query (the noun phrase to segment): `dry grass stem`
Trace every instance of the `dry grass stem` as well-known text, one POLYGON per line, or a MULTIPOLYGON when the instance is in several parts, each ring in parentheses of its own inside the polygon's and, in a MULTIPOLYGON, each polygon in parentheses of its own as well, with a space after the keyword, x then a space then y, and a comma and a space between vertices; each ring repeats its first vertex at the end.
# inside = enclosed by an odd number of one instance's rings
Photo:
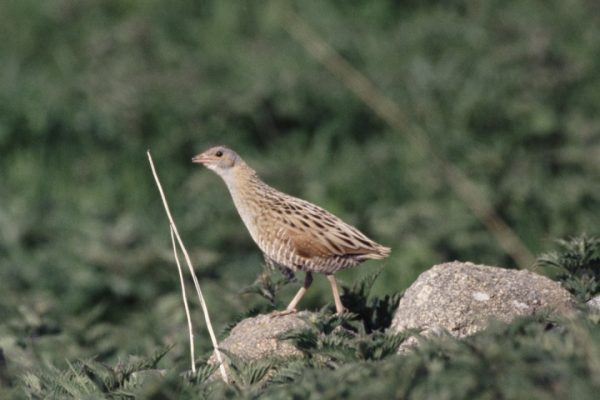
POLYGON ((197 277, 195 273, 188 253, 178 232, 177 228, 173 219, 163 190, 156 172, 150 152, 147 150, 147 154, 153 175, 157 185, 170 225, 172 232, 177 240, 183 254, 195 287, 205 319, 210 338, 214 349, 215 355, 219 364, 219 368, 223 381, 227 383, 228 381, 227 373, 223 362, 223 358, 218 348, 218 344, 210 318, 207 306, 198 281, 197 277))
POLYGON ((194 338, 193 331, 193 327, 191 317, 187 300, 187 296, 185 288, 185 283, 182 270, 177 252, 177 247, 175 241, 175 237, 173 228, 171 227, 170 231, 173 251, 178 270, 180 281, 182 293, 182 297, 185 310, 189 333, 190 349, 191 369, 194 374, 196 372, 195 359, 194 338))

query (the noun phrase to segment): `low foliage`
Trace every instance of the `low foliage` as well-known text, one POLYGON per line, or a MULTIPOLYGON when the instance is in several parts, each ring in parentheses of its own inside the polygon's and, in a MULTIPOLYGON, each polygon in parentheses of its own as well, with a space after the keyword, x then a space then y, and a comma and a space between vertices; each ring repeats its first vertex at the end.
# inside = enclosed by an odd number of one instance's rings
POLYGON ((36 373, 26 373, 22 378, 23 384, 28 397, 35 399, 58 398, 69 398, 78 399, 95 396, 101 397, 106 396, 118 398, 135 398, 136 390, 140 387, 162 377, 165 372, 157 369, 157 364, 170 349, 166 348, 149 357, 130 357, 127 361, 119 363, 113 367, 92 359, 88 360, 80 360, 74 363, 69 363, 67 369, 62 370, 49 366, 36 373))
POLYGON ((155 390, 161 394, 174 392, 201 394, 205 396, 250 396, 257 395, 268 386, 293 382, 308 370, 337 368, 346 363, 367 360, 381 360, 395 354, 400 343, 413 332, 397 335, 384 333, 387 326, 382 321, 390 322, 400 295, 386 296, 381 299, 368 296, 379 272, 367 275, 352 287, 341 287, 351 311, 360 311, 361 314, 350 312, 339 315, 331 314, 327 305, 321 313, 312 315, 308 320, 310 328, 290 331, 280 336, 280 340, 291 340, 305 356, 298 360, 270 359, 246 361, 229 352, 224 351, 230 360, 228 364, 231 382, 227 387, 211 378, 217 367, 204 361, 200 362, 196 374, 188 372, 178 381, 169 376, 168 371, 157 371, 156 365, 168 351, 162 351, 147 359, 133 360, 112 367, 94 360, 79 361, 75 364, 69 364, 63 371, 51 366, 26 374, 23 380, 29 397, 36 398, 59 396, 74 398, 97 395, 119 398, 132 398, 155 390), (150 386, 148 377, 157 382, 156 387, 150 386))
MULTIPOLYGON (((403 293, 386 294, 381 297, 375 296, 370 296, 374 283, 381 274, 382 269, 367 275, 358 281, 351 287, 343 286, 341 295, 342 303, 353 313, 355 313, 362 324, 360 332, 371 333, 375 331, 383 331, 391 325, 392 319, 401 297, 403 293)), ((333 311, 333 307, 329 308, 333 311)))
MULTIPOLYGON (((216 366, 200 362, 196 374, 177 375, 170 371, 157 369, 156 365, 166 352, 162 351, 147 359, 130 360, 113 367, 94 361, 80 361, 61 371, 52 366, 24 375, 23 381, 30 398, 58 397, 63 398, 107 397, 114 398, 220 398, 277 399, 314 397, 323 399, 404 398, 426 399, 563 398, 574 396, 579 399, 592 399, 600 388, 600 315, 594 312, 561 317, 544 314, 518 319, 509 324, 495 323, 487 329, 467 338, 459 339, 446 334, 427 338, 419 338, 420 344, 397 353, 398 346, 409 336, 417 333, 390 334, 383 324, 368 332, 369 321, 352 312, 336 315, 324 311, 306 318, 310 327, 290 331, 280 336, 280 340, 290 340, 304 355, 293 360, 277 358, 247 361, 228 353, 231 384, 226 385, 217 378, 216 366)), ((375 274, 366 277, 351 288, 344 288, 344 293, 355 298, 357 304, 381 305, 383 300, 367 296, 375 274)), ((374 312, 373 308, 367 306, 363 311, 374 312)))
POLYGON ((452 399, 527 398, 564 398, 593 399, 600 388, 600 319, 597 314, 558 318, 546 315, 519 319, 508 325, 499 323, 464 340, 445 335, 421 340, 420 346, 395 355, 395 347, 401 339, 379 333, 372 334, 371 340, 365 341, 340 327, 353 318, 349 314, 340 318, 323 317, 314 326, 332 331, 326 336, 316 331, 293 332, 287 335, 287 340, 293 340, 308 355, 302 359, 245 361, 232 357, 230 372, 235 383, 229 386, 211 378, 216 369, 214 365, 201 365, 196 375, 183 376, 152 369, 153 363, 128 363, 116 368, 95 362, 79 362, 62 371, 51 368, 25 376, 26 389, 30 398, 139 398, 227 398, 276 399, 313 397, 327 399, 347 398, 352 399, 379 398, 452 399), (128 370, 128 375, 118 371, 128 370))
POLYGON ((572 320, 566 319, 558 320, 545 316, 517 320, 509 325, 499 324, 464 340, 448 336, 435 337, 423 341, 419 347, 401 355, 389 357, 380 362, 364 361, 354 361, 346 363, 335 369, 306 369, 290 385, 269 387, 261 394, 260 399, 309 398, 331 399, 344 398, 352 399, 379 398, 450 399, 547 398, 565 398, 594 399, 600 386, 598 365, 600 361, 600 323, 595 315, 572 320))
POLYGON ((577 237, 566 240, 557 240, 560 250, 544 254, 539 257, 537 261, 538 265, 549 267, 555 270, 556 278, 563 283, 564 287, 576 296, 578 300, 585 302, 600 293, 600 238, 590 237, 586 235, 577 237))

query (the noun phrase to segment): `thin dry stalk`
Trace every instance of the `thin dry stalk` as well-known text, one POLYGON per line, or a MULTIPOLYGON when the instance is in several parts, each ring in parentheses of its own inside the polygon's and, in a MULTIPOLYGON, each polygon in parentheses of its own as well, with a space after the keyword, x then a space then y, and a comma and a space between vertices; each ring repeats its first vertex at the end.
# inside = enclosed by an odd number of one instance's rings
POLYGON ((228 379, 222 356, 218 348, 218 343, 210 319, 209 312, 196 275, 193 268, 189 255, 178 232, 176 225, 173 219, 163 190, 156 172, 150 152, 147 150, 147 154, 153 175, 157 185, 167 216, 169 220, 171 229, 175 236, 186 261, 188 268, 193 280, 194 284, 205 319, 210 338, 214 349, 215 355, 219 364, 219 368, 223 381, 227 383, 228 379))
POLYGON ((396 131, 404 133, 418 146, 433 158, 440 171, 444 174, 451 187, 459 197, 495 238, 499 245, 516 263, 521 268, 528 269, 534 267, 534 258, 532 254, 515 232, 498 213, 477 184, 456 166, 440 155, 427 136, 417 134, 418 129, 409 129, 406 118, 397 103, 385 95, 383 91, 362 73, 355 68, 313 30, 291 7, 287 7, 284 27, 293 38, 313 57, 322 64, 375 113, 384 121, 396 131))
POLYGON ((191 369, 194 374, 196 372, 195 359, 194 339, 192 322, 188 304, 187 300, 187 296, 185 288, 185 284, 182 270, 177 252, 177 247, 175 241, 175 237, 173 228, 171 227, 170 231, 173 251, 178 270, 180 281, 182 293, 182 297, 188 325, 188 330, 190 346, 191 369))

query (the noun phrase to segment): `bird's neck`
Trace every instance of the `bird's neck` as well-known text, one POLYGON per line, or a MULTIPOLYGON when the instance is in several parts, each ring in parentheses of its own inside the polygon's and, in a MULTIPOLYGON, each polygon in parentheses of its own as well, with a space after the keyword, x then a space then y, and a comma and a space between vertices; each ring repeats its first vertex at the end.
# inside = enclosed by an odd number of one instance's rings
POLYGON ((242 164, 228 170, 224 173, 220 174, 231 194, 234 198, 245 193, 258 185, 264 185, 254 170, 245 164, 242 164))
POLYGON ((228 188, 234 203, 240 214, 252 212, 249 208, 256 207, 263 197, 264 193, 272 189, 265 183, 261 180, 253 169, 244 164, 231 169, 225 174, 221 176, 228 188))
POLYGON ((260 180, 255 171, 246 165, 237 166, 221 176, 225 182, 231 195, 232 199, 239 214, 255 242, 258 242, 257 220, 260 208, 260 203, 262 199, 261 192, 268 187, 265 183, 260 180))

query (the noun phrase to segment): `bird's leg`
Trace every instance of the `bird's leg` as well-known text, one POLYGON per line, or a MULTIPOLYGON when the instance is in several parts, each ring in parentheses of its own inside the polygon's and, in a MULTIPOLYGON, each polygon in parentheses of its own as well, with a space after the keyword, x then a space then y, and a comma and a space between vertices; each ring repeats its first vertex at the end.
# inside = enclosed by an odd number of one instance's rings
POLYGON ((347 310, 343 306, 341 299, 338 290, 335 277, 331 274, 327 275, 326 276, 330 283, 333 295, 336 308, 336 314, 340 314, 347 310))
POLYGON ((311 285, 313 280, 311 272, 306 272, 304 283, 303 285, 296 294, 285 310, 281 311, 276 311, 272 313, 272 317, 288 315, 291 314, 296 313, 296 307, 297 305, 311 285))
POLYGON ((287 307, 286 310, 294 312, 296 311, 296 306, 302 298, 308 289, 311 285, 313 280, 311 272, 306 272, 305 278, 303 286, 299 290, 290 303, 287 307))

